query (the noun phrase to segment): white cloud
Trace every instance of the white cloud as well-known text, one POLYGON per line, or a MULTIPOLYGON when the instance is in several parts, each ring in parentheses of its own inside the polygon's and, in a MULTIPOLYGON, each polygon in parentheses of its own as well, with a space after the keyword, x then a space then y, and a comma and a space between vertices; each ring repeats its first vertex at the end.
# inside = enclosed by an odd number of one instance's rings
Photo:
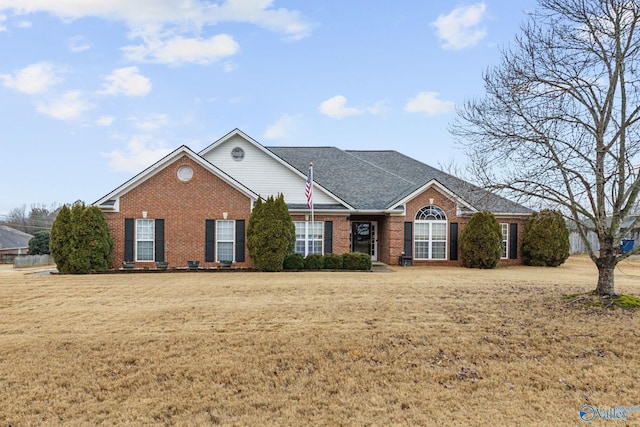
POLYGON ((130 119, 134 124, 137 128, 145 132, 155 132, 164 127, 168 125, 168 116, 165 114, 161 114, 158 113, 154 114, 150 114, 145 117, 133 117, 130 119))
POLYGON ((363 114, 363 110, 353 107, 347 107, 347 98, 341 95, 337 95, 324 101, 320 104, 319 109, 321 112, 323 114, 333 118, 340 119, 350 116, 359 115, 363 114))
POLYGON ((7 30, 7 28, 5 24, 4 24, 6 21, 7 20, 7 16, 2 14, 0 14, 0 32, 8 31, 7 30))
POLYGON ((171 152, 171 149, 166 148, 163 141, 159 141, 150 135, 134 135, 128 143, 126 148, 117 150, 107 153, 102 153, 103 156, 109 158, 109 168, 114 171, 118 172, 135 173, 146 168, 171 152))
MULTIPOLYGON (((313 26, 299 11, 274 6, 274 0, 227 0, 216 2, 205 0, 157 0, 150 2, 123 0, 0 0, 0 10, 9 11, 16 16, 39 13, 48 13, 65 21, 93 17, 124 23, 129 29, 128 35, 131 39, 142 40, 141 44, 133 44, 122 48, 126 59, 139 62, 149 62, 176 65, 187 63, 209 64, 234 54, 238 51, 238 45, 230 35, 222 34, 208 38, 201 36, 207 28, 226 22, 249 23, 268 30, 283 34, 286 39, 297 40, 309 35, 313 26)), ((74 53, 90 48, 90 44, 80 40, 71 40, 68 48, 74 53)), ((0 18, 0 31, 6 30, 0 18)), ((225 67, 225 71, 231 71, 229 67, 225 67)))
POLYGON ((199 31, 205 26, 217 25, 222 22, 241 22, 250 23, 272 31, 282 33, 287 39, 300 39, 309 35, 313 25, 308 22, 300 12, 283 8, 274 8, 274 0, 227 0, 218 4, 210 1, 198 0, 177 1, 173 0, 157 0, 150 2, 123 0, 88 0, 84 1, 72 0, 2 0, 1 7, 17 15, 42 12, 51 14, 65 20, 71 20, 89 17, 95 17, 124 22, 133 30, 168 27, 177 28, 181 31, 199 31))
POLYGON ((91 44, 82 36, 79 35, 69 38, 68 43, 68 48, 71 52, 76 53, 82 52, 87 50, 91 48, 91 44))
POLYGON ((439 94, 436 92, 421 92, 417 95, 408 101, 405 107, 405 112, 416 113, 425 113, 429 115, 445 114, 451 112, 454 108, 454 102, 450 101, 443 101, 438 98, 439 94))
POLYGON ((140 74, 137 67, 127 67, 113 70, 111 74, 104 79, 108 82, 103 85, 104 89, 99 93, 107 95, 120 95, 120 94, 128 96, 145 96, 151 91, 152 85, 148 78, 140 74))
POLYGON ((309 35, 313 25, 306 21, 298 11, 293 11, 283 8, 273 9, 273 0, 228 0, 220 6, 214 4, 210 9, 209 20, 231 21, 248 22, 273 31, 284 33, 287 38, 291 40, 299 40, 309 35))
POLYGON ((431 24, 436 28, 438 37, 444 41, 442 45, 443 49, 460 50, 475 45, 486 36, 486 29, 480 25, 486 17, 485 13, 487 5, 483 2, 465 6, 461 6, 454 9, 447 15, 439 15, 437 19, 431 24))
POLYGON ((195 38, 186 38, 181 36, 177 36, 169 40, 151 39, 147 39, 145 44, 134 46, 127 46, 121 49, 125 52, 125 57, 131 61, 142 62, 150 62, 174 65, 179 65, 185 63, 208 64, 237 53, 239 46, 231 36, 224 34, 220 34, 207 39, 195 38))
POLYGON ((96 124, 99 126, 102 126, 107 127, 112 125, 115 120, 115 118, 111 116, 103 116, 96 120, 96 124))
POLYGON ((280 139, 288 138, 293 127, 295 122, 294 117, 285 113, 280 116, 277 121, 272 124, 267 128, 263 134, 264 138, 269 140, 280 139))
POLYGON ((82 113, 94 107, 94 106, 85 100, 83 94, 79 91, 71 91, 64 94, 62 97, 45 101, 37 102, 36 107, 37 111, 41 113, 60 120, 71 120, 80 117, 82 113))
POLYGON ((337 95, 322 102, 319 107, 320 112, 325 115, 333 118, 340 119, 351 116, 367 114, 374 115, 384 115, 388 109, 384 101, 378 101, 371 105, 367 106, 353 107, 347 106, 347 98, 341 95, 337 95))
POLYGON ((224 65, 223 63, 223 68, 226 73, 232 72, 238 69, 238 65, 235 63, 231 61, 225 61, 224 65))
POLYGON ((32 27, 32 22, 24 20, 22 20, 16 24, 16 27, 23 29, 30 28, 32 27))
POLYGON ((28 66, 15 72, 13 75, 1 74, 0 79, 5 87, 11 88, 27 94, 37 94, 45 92, 53 85, 62 81, 56 74, 56 70, 52 64, 47 62, 40 62, 28 66))
POLYGON ((388 108, 384 101, 380 101, 370 106, 366 107, 366 111, 370 114, 375 115, 384 115, 388 112, 388 108))

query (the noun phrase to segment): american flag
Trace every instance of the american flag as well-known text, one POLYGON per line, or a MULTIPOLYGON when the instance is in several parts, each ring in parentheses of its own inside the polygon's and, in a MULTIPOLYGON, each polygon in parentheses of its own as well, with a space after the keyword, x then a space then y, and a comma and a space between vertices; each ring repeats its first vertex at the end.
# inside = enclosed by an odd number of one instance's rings
POLYGON ((307 205, 309 209, 311 209, 313 205, 313 199, 312 201, 313 191, 312 192, 313 184, 313 174, 312 165, 309 166, 308 174, 305 187, 305 194, 307 201, 307 205))

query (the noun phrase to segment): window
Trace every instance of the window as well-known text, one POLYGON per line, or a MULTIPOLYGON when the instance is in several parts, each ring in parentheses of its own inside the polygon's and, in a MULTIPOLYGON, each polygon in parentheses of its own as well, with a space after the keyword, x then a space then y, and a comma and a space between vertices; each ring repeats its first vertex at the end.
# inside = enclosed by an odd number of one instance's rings
POLYGON ((414 226, 414 259, 421 259, 442 260, 446 259, 447 219, 443 210, 436 206, 429 205, 419 210, 416 215, 414 226))
POLYGON ((154 261, 154 244, 155 226, 154 228, 155 221, 152 219, 136 219, 136 261, 154 261))
POLYGON ((505 223, 501 223, 500 226, 501 226, 502 236, 502 253, 501 258, 506 259, 508 255, 508 251, 509 231, 509 224, 505 223))
POLYGON ((190 181, 193 176, 193 170, 191 167, 187 166, 183 166, 179 168, 177 173, 178 177, 181 181, 186 182, 190 181))
POLYGON ((218 220, 216 223, 216 247, 217 261, 234 261, 235 224, 235 221, 231 220, 218 220))
POLYGON ((314 222, 298 221, 294 221, 296 232, 296 239, 294 251, 305 257, 310 254, 323 254, 324 232, 324 222, 320 221, 314 222))

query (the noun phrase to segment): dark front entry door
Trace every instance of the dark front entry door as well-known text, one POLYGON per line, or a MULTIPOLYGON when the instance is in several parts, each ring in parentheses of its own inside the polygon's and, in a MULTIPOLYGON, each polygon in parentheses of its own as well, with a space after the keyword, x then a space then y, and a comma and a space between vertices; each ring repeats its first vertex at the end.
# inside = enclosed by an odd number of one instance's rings
POLYGON ((367 254, 371 255, 371 242, 372 236, 371 229, 372 231, 371 222, 353 222, 352 225, 352 236, 351 234, 352 250, 354 252, 358 252, 367 254))

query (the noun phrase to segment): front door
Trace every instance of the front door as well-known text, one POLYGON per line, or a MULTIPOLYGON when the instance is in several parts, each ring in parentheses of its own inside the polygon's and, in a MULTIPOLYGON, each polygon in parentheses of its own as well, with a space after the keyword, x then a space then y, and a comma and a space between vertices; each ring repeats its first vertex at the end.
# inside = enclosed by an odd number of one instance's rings
POLYGON ((365 221, 367 222, 352 222, 351 243, 351 251, 356 252, 365 253, 371 256, 372 262, 377 260, 377 222, 365 221))

